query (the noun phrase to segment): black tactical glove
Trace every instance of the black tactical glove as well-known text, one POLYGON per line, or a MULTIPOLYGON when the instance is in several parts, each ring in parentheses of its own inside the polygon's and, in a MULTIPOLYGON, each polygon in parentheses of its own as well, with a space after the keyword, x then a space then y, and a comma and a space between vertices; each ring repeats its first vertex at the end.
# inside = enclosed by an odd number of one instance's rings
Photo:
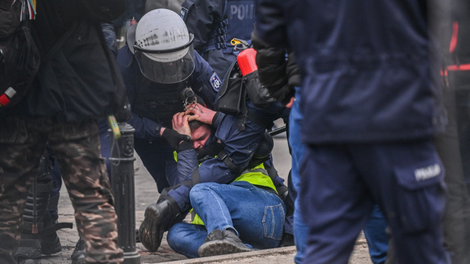
POLYGON ((188 141, 192 138, 190 136, 186 135, 180 134, 174 130, 173 129, 165 128, 164 133, 163 131, 162 135, 175 150, 178 149, 179 146, 181 141, 188 141))

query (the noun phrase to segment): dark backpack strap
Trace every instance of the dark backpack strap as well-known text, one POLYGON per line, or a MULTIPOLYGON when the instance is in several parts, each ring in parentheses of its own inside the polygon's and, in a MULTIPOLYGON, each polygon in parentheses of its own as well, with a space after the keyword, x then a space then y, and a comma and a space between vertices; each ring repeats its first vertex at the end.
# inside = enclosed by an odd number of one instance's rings
POLYGON ((24 70, 28 76, 32 76, 36 73, 39 67, 40 63, 40 59, 39 52, 33 40, 31 35, 30 28, 24 25, 21 29, 26 42, 26 46, 23 53, 21 55, 17 68, 19 70, 24 70))
POLYGON ((51 60, 53 56, 55 56, 60 49, 62 48, 65 43, 69 38, 75 30, 78 24, 78 22, 74 22, 74 23, 63 35, 54 45, 47 53, 44 57, 44 58, 41 59, 43 64, 45 64, 51 60))
POLYGON ((218 159, 222 161, 226 164, 228 168, 236 174, 239 175, 244 169, 241 168, 235 165, 230 157, 222 150, 218 155, 217 158, 218 159))
POLYGON ((247 104, 247 100, 246 102, 247 97, 247 93, 246 88, 242 80, 242 87, 240 108, 240 112, 241 112, 237 117, 237 129, 240 131, 244 131, 246 127, 246 121, 248 114, 249 111, 246 104, 247 104))
MULTIPOLYGON (((283 199, 287 196, 288 190, 287 186, 281 183, 278 183, 278 181, 276 181, 276 178, 280 177, 277 172, 275 168, 271 166, 265 166, 265 168, 268 173, 268 175, 271 179, 275 186, 277 191, 282 199, 283 199)), ((293 206, 292 200, 291 199, 290 203, 292 203, 292 208, 293 206)))

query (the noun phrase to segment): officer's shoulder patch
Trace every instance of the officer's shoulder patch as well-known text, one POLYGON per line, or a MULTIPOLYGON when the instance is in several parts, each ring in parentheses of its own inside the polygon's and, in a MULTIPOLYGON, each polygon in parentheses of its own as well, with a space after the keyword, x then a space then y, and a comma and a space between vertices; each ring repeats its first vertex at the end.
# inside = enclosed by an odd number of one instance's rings
POLYGON ((188 10, 187 8, 183 7, 182 6, 180 13, 181 18, 184 20, 185 20, 188 10))
POLYGON ((217 73, 214 72, 211 76, 210 78, 210 82, 213 88, 216 92, 218 92, 222 83, 221 79, 218 77, 217 73))

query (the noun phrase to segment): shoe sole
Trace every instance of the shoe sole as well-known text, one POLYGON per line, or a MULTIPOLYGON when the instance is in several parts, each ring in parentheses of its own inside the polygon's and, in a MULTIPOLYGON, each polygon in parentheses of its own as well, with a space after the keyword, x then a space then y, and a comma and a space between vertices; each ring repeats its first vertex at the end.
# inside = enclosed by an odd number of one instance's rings
POLYGON ((228 254, 246 252, 248 252, 252 250, 247 247, 242 247, 235 245, 235 244, 224 241, 210 241, 212 242, 207 242, 202 245, 201 246, 198 250, 198 255, 201 257, 205 257, 221 255, 228 254))
POLYGON ((144 220, 140 226, 139 231, 141 243, 150 251, 153 252, 157 251, 161 243, 162 237, 163 239, 164 230, 158 222, 158 216, 156 211, 151 207, 147 207, 144 220))
POLYGON ((39 259, 25 259, 27 260, 23 260, 17 263, 21 264, 40 264, 41 262, 41 260, 39 259))

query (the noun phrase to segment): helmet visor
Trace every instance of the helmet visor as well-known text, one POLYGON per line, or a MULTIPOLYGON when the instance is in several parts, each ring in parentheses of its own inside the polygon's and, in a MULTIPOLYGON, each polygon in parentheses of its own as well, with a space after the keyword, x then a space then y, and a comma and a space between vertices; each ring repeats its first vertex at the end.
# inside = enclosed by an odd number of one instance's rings
POLYGON ((194 52, 193 45, 190 45, 185 52, 186 54, 182 56, 178 55, 178 59, 173 61, 165 61, 155 60, 155 54, 146 53, 140 50, 136 49, 135 52, 135 57, 138 63, 140 69, 143 75, 147 78, 154 82, 168 84, 176 83, 181 82, 187 79, 193 72, 195 68, 194 56, 194 52))

